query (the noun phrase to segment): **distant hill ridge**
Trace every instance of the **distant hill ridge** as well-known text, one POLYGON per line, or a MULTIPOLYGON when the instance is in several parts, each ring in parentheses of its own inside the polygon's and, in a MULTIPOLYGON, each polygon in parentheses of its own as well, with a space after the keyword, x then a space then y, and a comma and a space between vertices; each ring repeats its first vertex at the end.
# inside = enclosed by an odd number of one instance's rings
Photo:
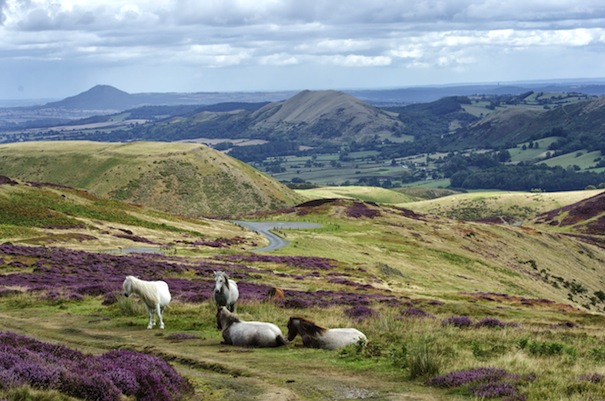
POLYGON ((352 96, 342 92, 332 90, 324 91, 311 91, 305 90, 284 101, 271 103, 250 115, 247 131, 261 133, 267 135, 273 135, 281 133, 287 136, 304 137, 311 137, 315 136, 327 140, 334 137, 361 140, 372 138, 376 135, 390 134, 400 131, 403 127, 403 123, 383 111, 369 105, 352 96))
POLYGON ((66 98, 60 101, 48 103, 43 107, 69 108, 73 109, 104 110, 121 110, 138 106, 140 105, 140 101, 134 96, 109 85, 98 85, 84 92, 74 96, 66 98))

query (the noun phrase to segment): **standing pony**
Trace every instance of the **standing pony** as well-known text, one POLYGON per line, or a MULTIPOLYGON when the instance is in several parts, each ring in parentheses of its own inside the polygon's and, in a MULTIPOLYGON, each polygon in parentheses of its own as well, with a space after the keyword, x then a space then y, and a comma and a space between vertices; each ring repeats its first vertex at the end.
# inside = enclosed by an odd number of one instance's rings
POLYGON ((218 309, 217 314, 217 327, 222 331, 222 335, 225 344, 246 347, 277 347, 287 344, 279 327, 272 323, 267 322, 249 321, 241 321, 238 317, 223 306, 218 309))
POLYGON ((238 287, 235 281, 229 278, 227 274, 221 271, 214 271, 214 277, 215 281, 213 293, 214 293, 214 299, 219 309, 223 306, 227 307, 230 312, 235 312, 235 304, 238 299, 239 295, 238 287))
POLYGON ((362 341, 367 341, 366 335, 354 328, 334 328, 330 329, 319 326, 311 321, 301 317, 290 317, 288 324, 288 341, 292 341, 300 333, 304 347, 327 349, 331 350, 339 348, 362 341))
POLYGON ((147 281, 141 280, 133 276, 127 276, 123 284, 124 295, 127 297, 131 294, 136 294, 142 299, 146 306, 148 315, 148 324, 147 328, 150 329, 156 324, 155 316, 157 313, 161 329, 164 329, 164 323, 162 317, 163 310, 171 302, 171 295, 167 283, 163 281, 147 281))

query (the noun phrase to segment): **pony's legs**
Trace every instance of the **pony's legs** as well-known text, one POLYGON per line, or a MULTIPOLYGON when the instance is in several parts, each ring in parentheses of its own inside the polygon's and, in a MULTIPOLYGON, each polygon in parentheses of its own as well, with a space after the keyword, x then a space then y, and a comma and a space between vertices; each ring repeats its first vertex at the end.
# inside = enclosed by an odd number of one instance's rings
POLYGON ((163 308, 158 304, 156 306, 156 311, 159 319, 160 325, 160 329, 164 329, 164 323, 162 317, 163 308))
POLYGON ((155 321, 155 317, 154 312, 152 308, 148 307, 147 309, 148 315, 148 324, 147 329, 152 329, 154 325, 155 327, 156 322, 155 321))

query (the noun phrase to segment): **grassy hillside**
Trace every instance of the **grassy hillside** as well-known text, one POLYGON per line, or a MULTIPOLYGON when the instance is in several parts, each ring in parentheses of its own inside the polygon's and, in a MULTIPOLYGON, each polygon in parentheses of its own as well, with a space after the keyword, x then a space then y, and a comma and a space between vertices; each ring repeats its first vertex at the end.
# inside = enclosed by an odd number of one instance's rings
POLYGON ((383 188, 377 187, 353 186, 342 186, 338 187, 321 187, 295 191, 309 199, 330 198, 345 198, 356 199, 364 201, 380 203, 401 203, 410 202, 417 199, 409 195, 383 188))
POLYGON ((501 221, 525 221, 547 211, 578 202, 582 200, 603 192, 603 190, 586 190, 582 191, 575 191, 551 193, 505 192, 498 191, 490 192, 479 192, 456 194, 439 198, 399 204, 399 206, 409 208, 419 213, 426 213, 461 220, 491 220, 503 218, 501 221))
POLYGON ((550 193, 508 192, 497 191, 489 192, 483 191, 467 193, 458 193, 454 191, 440 188, 432 188, 414 187, 394 189, 388 189, 377 187, 343 186, 333 187, 329 186, 296 191, 309 199, 320 199, 341 198, 352 199, 383 204, 389 204, 410 209, 418 213, 429 214, 462 220, 490 220, 504 222, 510 222, 528 220, 548 211, 578 202, 604 192, 603 190, 591 190, 550 193))
POLYGON ((256 246, 265 240, 254 233, 244 232, 237 226, 225 221, 204 219, 194 219, 166 213, 140 206, 96 197, 84 191, 52 184, 30 184, 13 180, 0 176, 0 241, 15 244, 35 246, 59 246, 88 251, 99 251, 154 250, 166 253, 202 253, 208 250, 236 245, 243 248, 256 246))
MULTIPOLYGON (((22 217, 4 221, 0 249, 0 315, 6 330, 96 354, 117 348, 142 352, 167 360, 191 383, 194 390, 187 400, 271 400, 376 399, 467 400, 482 399, 580 400, 604 398, 604 375, 605 249, 566 234, 563 225, 519 226, 466 222, 437 215, 423 215, 407 209, 345 199, 320 201, 300 207, 248 216, 255 220, 315 222, 322 226, 315 229, 278 231, 291 245, 270 254, 248 253, 257 237, 223 221, 184 219, 117 202, 110 204, 65 188, 3 184, 0 188, 5 207, 22 217), (222 345, 211 300, 212 270, 225 270, 238 282, 241 297, 236 310, 241 319, 275 322, 285 333, 288 316, 303 315, 329 327, 357 327, 368 335, 369 343, 334 351, 304 349, 298 339, 279 349, 245 349, 222 345), (32 229, 67 234, 83 231, 83 222, 93 234, 128 229, 138 236, 168 236, 177 254, 121 255, 81 251, 72 239, 56 239, 47 246, 36 246, 30 237, 21 243, 10 230, 32 229), (121 283, 126 274, 167 280, 174 298, 164 317, 166 330, 146 330, 146 313, 136 298, 121 298, 121 283), (205 247, 203 252, 194 252, 187 241, 212 230, 211 239, 245 237, 244 243, 229 242, 222 248, 205 247), (273 298, 271 288, 282 288, 285 299, 273 298), (33 215, 43 204, 46 209, 38 215, 33 215)), ((550 194, 527 194, 533 203, 569 202, 580 194, 570 194, 568 200, 547 198, 550 194)), ((12 401, 20 398, 2 389, 0 395, 12 401)), ((105 237, 90 238, 88 249, 105 237)))
POLYGON ((9 143, 0 147, 0 174, 26 181, 49 182, 87 190, 95 195, 147 206, 160 210, 188 216, 213 216, 243 213, 259 210, 269 210, 291 206, 302 200, 297 194, 268 176, 235 159, 202 145, 179 143, 142 142, 126 144, 78 141, 60 142, 9 143))

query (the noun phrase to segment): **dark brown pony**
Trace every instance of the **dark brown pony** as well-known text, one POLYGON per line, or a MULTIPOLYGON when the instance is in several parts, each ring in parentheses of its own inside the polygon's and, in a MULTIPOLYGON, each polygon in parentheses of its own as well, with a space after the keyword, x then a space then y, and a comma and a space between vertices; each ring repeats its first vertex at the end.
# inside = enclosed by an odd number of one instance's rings
POLYGON ((357 343, 361 341, 367 342, 367 337, 361 332, 354 328, 333 328, 331 329, 320 326, 309 320, 301 317, 291 317, 287 325, 288 331, 288 341, 292 341, 298 335, 302 337, 303 346, 312 348, 331 349, 335 349, 343 347, 347 345, 357 343))

